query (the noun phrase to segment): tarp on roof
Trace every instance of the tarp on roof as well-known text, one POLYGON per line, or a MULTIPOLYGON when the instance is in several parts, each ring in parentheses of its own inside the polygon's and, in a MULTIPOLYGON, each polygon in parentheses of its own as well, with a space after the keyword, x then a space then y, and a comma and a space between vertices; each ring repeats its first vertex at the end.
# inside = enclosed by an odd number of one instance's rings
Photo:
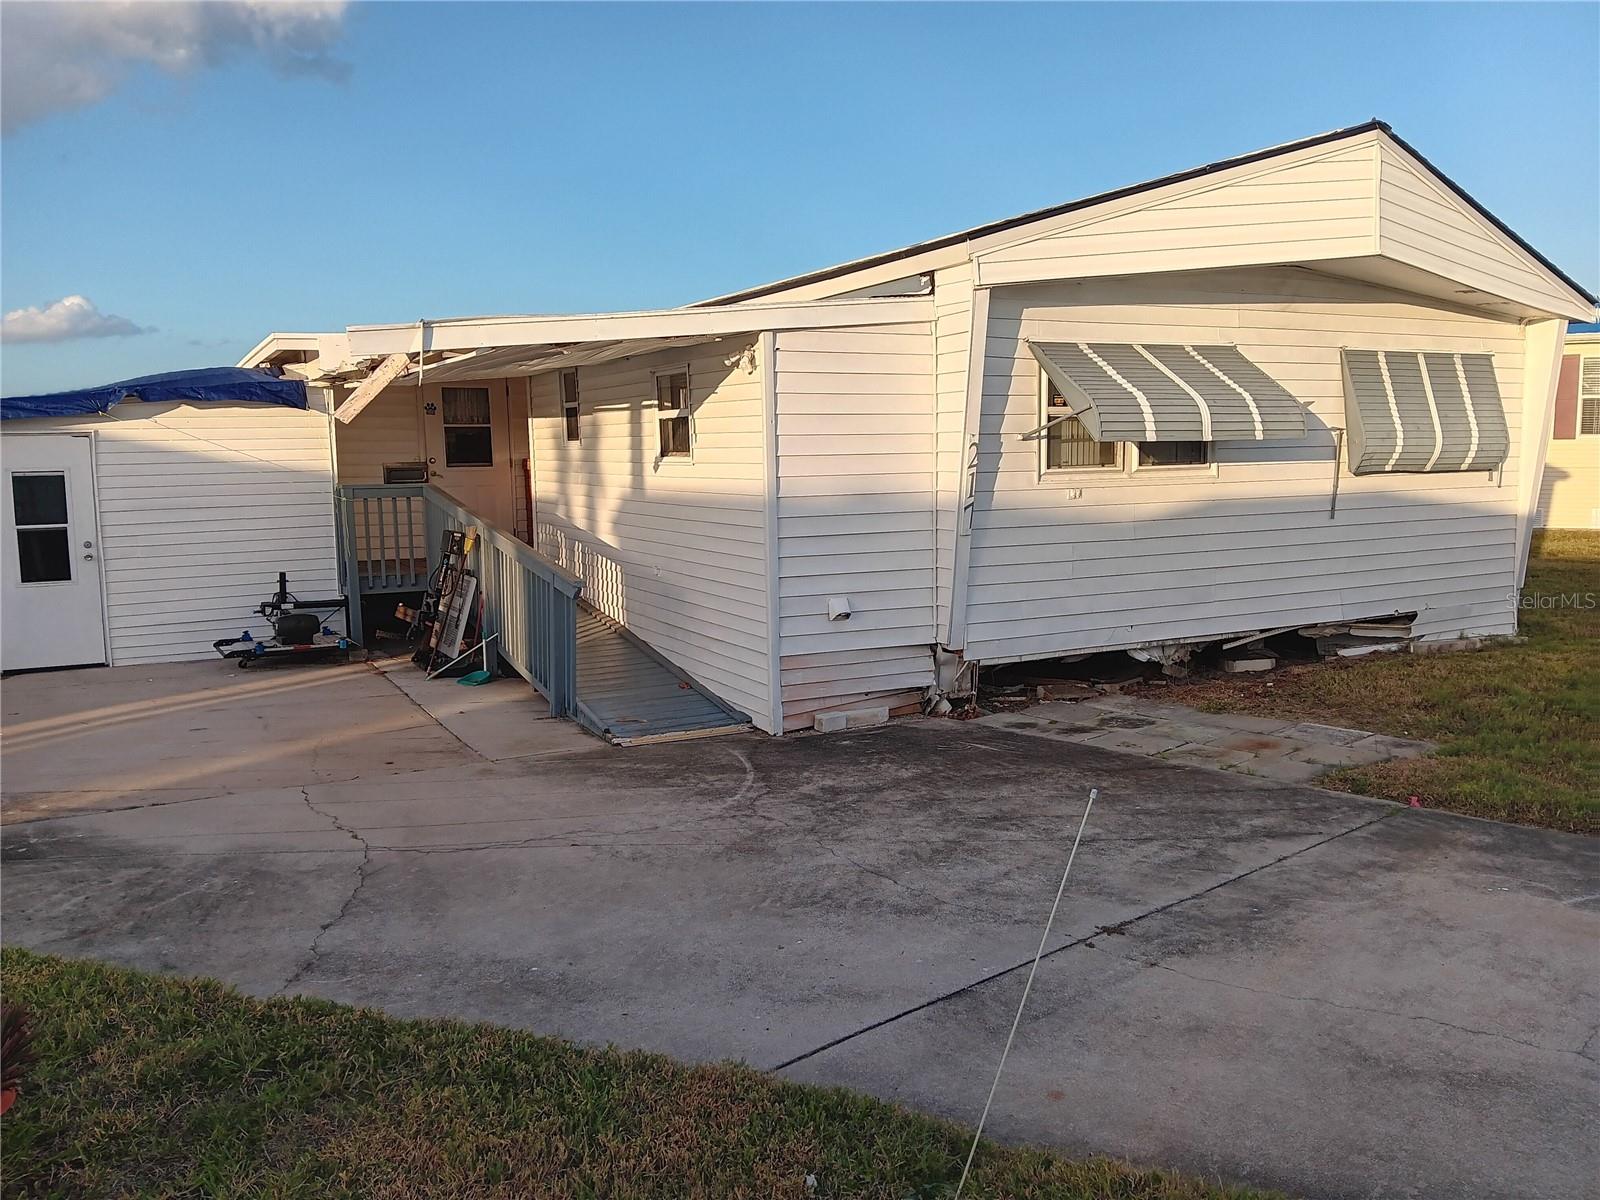
POLYGON ((308 408, 305 384, 300 380, 274 377, 257 370, 228 367, 189 370, 146 376, 92 388, 30 396, 0 398, 0 420, 106 413, 121 401, 215 403, 265 403, 301 409, 308 408))

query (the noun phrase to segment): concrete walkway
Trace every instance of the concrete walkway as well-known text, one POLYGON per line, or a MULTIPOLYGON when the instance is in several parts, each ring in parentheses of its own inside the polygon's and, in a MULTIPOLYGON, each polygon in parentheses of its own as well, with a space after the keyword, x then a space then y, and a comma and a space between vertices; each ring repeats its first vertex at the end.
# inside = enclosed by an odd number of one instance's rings
POLYGON ((1322 1197, 1587 1197, 1600 1173, 1592 1126, 1600 1089, 1600 842, 1416 810, 970 723, 910 721, 867 732, 775 740, 758 735, 617 750, 588 737, 526 757, 485 758, 463 687, 426 697, 463 735, 452 734, 372 668, 314 668, 236 679, 219 664, 16 678, 4 683, 5 808, 28 818, 3 830, 5 940, 41 950, 224 979, 258 994, 308 993, 412 1015, 455 1015, 700 1059, 741 1058, 792 1078, 847 1085, 968 1122, 980 1108, 1088 787, 1103 789, 990 1124, 995 1136, 1117 1156, 1322 1197))
POLYGON ((978 724, 1153 757, 1170 763, 1216 768, 1288 783, 1307 783, 1336 767, 1365 765, 1392 759, 1416 757, 1435 749, 1433 743, 1320 724, 1236 714, 1219 714, 1117 694, 1076 700, 1043 702, 1020 709, 978 718, 978 724))

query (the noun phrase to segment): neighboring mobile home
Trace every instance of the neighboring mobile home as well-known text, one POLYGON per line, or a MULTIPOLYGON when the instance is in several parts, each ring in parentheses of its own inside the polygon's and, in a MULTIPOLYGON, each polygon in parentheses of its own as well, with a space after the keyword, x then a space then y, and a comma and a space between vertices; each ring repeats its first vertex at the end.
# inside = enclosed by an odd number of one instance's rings
POLYGON ((340 483, 428 477, 583 580, 583 597, 765 731, 809 727, 819 714, 876 706, 901 709, 970 683, 972 666, 1115 651, 1174 662, 1204 644, 1297 627, 1403 616, 1421 639, 1511 633, 1555 400, 1565 321, 1593 318, 1595 298, 1505 227, 1384 125, 1374 121, 680 309, 577 317, 495 317, 356 327, 301 344, 269 337, 244 364, 303 356, 295 370, 331 391, 340 483))
POLYGON ((1569 325, 1560 369, 1552 430, 1537 504, 1536 525, 1560 529, 1600 529, 1600 323, 1569 325))
POLYGON ((271 634, 254 608, 275 591, 278 571, 285 571, 298 594, 321 598, 338 590, 328 413, 309 406, 305 384, 233 367, 146 377, 93 389, 0 400, 0 465, 4 472, 4 568, 0 665, 5 670, 96 664, 124 665, 211 657, 213 641, 253 629, 261 638, 271 634))

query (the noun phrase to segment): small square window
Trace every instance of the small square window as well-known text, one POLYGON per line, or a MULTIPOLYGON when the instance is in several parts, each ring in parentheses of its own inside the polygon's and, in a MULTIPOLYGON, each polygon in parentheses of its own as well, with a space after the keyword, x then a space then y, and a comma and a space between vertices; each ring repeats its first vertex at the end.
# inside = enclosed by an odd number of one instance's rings
POLYGON ((1210 443, 1201 441, 1138 442, 1139 464, 1145 466, 1206 465, 1209 461, 1210 443))
POLYGON ((580 405, 578 369, 572 368, 560 372, 560 388, 565 440, 570 443, 580 441, 580 405))
POLYGON ((659 452, 661 458, 691 456, 691 420, 688 408, 689 380, 688 371, 683 371, 659 374, 655 377, 659 433, 659 452))

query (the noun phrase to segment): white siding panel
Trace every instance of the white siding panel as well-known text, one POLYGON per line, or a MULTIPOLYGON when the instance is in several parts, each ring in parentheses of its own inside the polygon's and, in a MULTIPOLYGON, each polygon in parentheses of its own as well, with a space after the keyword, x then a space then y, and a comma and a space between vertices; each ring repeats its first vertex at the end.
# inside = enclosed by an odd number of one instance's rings
POLYGON ((147 404, 127 402, 103 416, 16 422, 19 432, 94 432, 101 557, 111 665, 214 659, 213 641, 249 630, 259 638, 272 632, 254 608, 275 591, 277 571, 288 571, 290 589, 300 596, 322 598, 338 595, 338 568, 333 513, 330 419, 325 412, 258 404, 219 405, 147 404))
POLYGON ((970 262, 935 272, 935 396, 937 539, 935 563, 935 600, 938 641, 948 640, 957 524, 963 479, 963 442, 973 294, 970 262))
POLYGON ((622 624, 718 697, 747 713, 761 729, 776 726, 770 699, 761 378, 737 361, 747 342, 729 340, 580 368, 580 441, 566 442, 555 373, 529 379, 539 548, 585 578, 585 598, 622 624), (685 366, 690 372, 693 460, 658 460, 657 412, 652 372, 685 366))
POLYGON ((1342 143, 1226 173, 1226 178, 1202 178, 1086 211, 1065 227, 981 252, 979 280, 986 285, 1029 281, 1307 261, 1373 254, 1377 237, 1375 198, 1377 142, 1366 142, 1342 143))
POLYGON ((914 703, 933 678, 932 644, 937 638, 935 601, 937 427, 934 397, 934 329, 927 326, 780 333, 777 337, 779 619, 784 726, 791 729, 809 725, 817 712, 865 703, 914 703), (846 621, 828 620, 829 596, 848 596, 853 615, 846 621))
POLYGON ((1573 300, 1541 264, 1433 179, 1397 147, 1386 144, 1381 147, 1379 186, 1379 252, 1414 266, 1535 307, 1563 311, 1573 300))
POLYGON ((998 289, 993 297, 986 359, 979 480, 970 565, 967 654, 997 662, 1414 610, 1425 632, 1502 632, 1513 626, 1523 331, 1516 323, 1460 312, 1382 289, 1286 267, 998 289), (1217 443, 1214 467, 1041 477, 1038 444, 1020 436, 1039 424, 1039 373, 1023 340, 1230 341, 1310 406, 1305 443, 1217 443), (1337 517, 1328 516, 1335 428, 1344 425, 1340 348, 1346 346, 1493 352, 1514 446, 1503 474, 1341 476, 1337 517))

